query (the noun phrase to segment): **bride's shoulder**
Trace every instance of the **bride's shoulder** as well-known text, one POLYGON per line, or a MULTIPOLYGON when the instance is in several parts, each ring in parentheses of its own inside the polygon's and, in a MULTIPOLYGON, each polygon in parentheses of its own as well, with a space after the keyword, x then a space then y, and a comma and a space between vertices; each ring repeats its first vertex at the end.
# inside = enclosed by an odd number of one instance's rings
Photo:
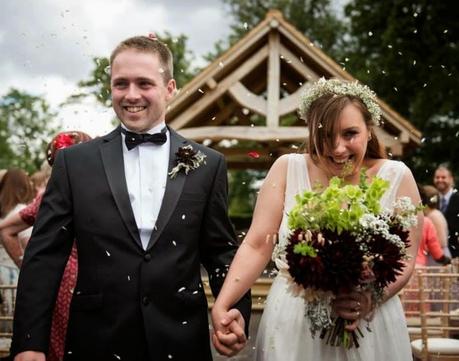
POLYGON ((369 168, 369 173, 375 175, 379 175, 387 173, 398 173, 402 174, 406 172, 409 168, 402 161, 387 159, 376 159, 371 161, 373 162, 369 168))
POLYGON ((305 154, 295 153, 288 153, 290 154, 285 154, 276 159, 271 168, 276 168, 274 169, 282 168, 287 169, 289 163, 298 162, 305 162, 305 154))
POLYGON ((292 155, 293 154, 284 154, 276 159, 272 165, 269 170, 269 173, 285 173, 287 170, 290 159, 292 155))

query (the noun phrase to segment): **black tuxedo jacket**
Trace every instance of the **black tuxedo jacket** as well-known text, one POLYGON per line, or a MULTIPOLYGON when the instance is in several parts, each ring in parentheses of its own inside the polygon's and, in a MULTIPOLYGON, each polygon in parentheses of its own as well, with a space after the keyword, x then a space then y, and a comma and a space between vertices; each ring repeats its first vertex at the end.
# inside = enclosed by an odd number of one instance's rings
MULTIPOLYGON (((139 234, 129 199, 125 177, 120 131, 119 127, 106 136, 59 151, 25 255, 19 278, 12 345, 12 354, 27 350, 47 351, 48 347, 52 312, 63 270, 75 239, 78 252, 78 278, 71 305, 66 347, 66 360, 193 360, 200 361, 211 360, 206 299, 200 276, 200 264, 209 272, 212 291, 216 296, 222 284, 225 272, 236 251, 235 236, 227 214, 227 178, 225 161, 222 155, 208 148, 187 140, 170 129, 170 153, 169 172, 175 165, 176 153, 179 147, 189 144, 206 155, 206 163, 188 173, 180 172, 175 179, 168 178, 163 201, 155 228, 146 251, 142 248, 139 234)), ((248 324, 251 305, 248 293, 237 305, 248 324)))
POLYGON ((448 244, 452 257, 459 257, 459 192, 454 192, 451 196, 447 207, 444 214, 448 224, 449 237, 448 238, 448 244))

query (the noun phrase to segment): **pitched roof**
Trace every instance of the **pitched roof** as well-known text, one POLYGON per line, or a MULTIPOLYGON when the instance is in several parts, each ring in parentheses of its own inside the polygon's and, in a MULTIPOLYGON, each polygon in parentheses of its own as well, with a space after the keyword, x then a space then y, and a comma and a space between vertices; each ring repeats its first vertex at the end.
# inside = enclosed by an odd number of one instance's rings
MULTIPOLYGON (((307 128, 301 120, 295 119, 300 95, 309 84, 321 77, 355 80, 350 74, 283 18, 282 14, 277 10, 270 10, 266 18, 223 54, 210 64, 180 90, 179 94, 172 100, 168 109, 167 120, 170 126, 186 137, 199 141, 213 142, 213 147, 220 148, 216 143, 224 139, 244 141, 256 141, 271 150, 264 160, 269 163, 274 150, 276 156, 291 151, 290 145, 304 142, 307 135, 307 128)), ((382 100, 378 98, 383 114, 383 126, 376 130, 382 141, 394 155, 401 155, 405 149, 418 146, 421 142, 421 134, 419 130, 382 100)), ((223 150, 229 157, 233 152, 233 163, 244 162, 245 152, 223 150)))

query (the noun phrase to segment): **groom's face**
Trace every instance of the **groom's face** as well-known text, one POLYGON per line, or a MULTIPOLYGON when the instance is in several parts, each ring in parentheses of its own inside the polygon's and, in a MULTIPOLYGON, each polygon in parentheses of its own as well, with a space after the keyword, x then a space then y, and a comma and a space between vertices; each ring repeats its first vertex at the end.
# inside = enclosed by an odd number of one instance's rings
POLYGON ((167 104, 176 90, 175 81, 172 79, 166 81, 163 77, 164 71, 157 54, 150 53, 132 49, 127 49, 118 54, 113 61, 111 68, 111 83, 113 107, 118 117, 125 126, 129 129, 136 132, 143 132, 152 128, 156 125, 165 120, 165 116, 167 104))

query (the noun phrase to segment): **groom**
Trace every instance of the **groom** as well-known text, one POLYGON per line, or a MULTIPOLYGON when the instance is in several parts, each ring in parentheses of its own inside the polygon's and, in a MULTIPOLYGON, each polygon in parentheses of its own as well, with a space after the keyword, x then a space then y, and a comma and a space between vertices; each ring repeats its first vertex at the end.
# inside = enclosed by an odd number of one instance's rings
MULTIPOLYGON (((113 107, 122 124, 109 134, 90 142, 62 150, 58 153, 53 170, 24 259, 18 285, 12 353, 16 361, 44 360, 48 346, 52 313, 61 276, 75 239, 78 251, 79 273, 71 304, 66 346, 65 360, 123 360, 132 361, 165 360, 202 361, 211 360, 206 299, 200 275, 200 264, 207 269, 214 296, 219 292, 224 276, 236 250, 234 233, 227 215, 227 178, 225 161, 221 154, 183 138, 165 125, 166 106, 176 89, 173 73, 172 56, 168 48, 154 37, 133 37, 120 43, 111 55, 111 83, 113 107)), ((225 349, 235 353, 243 346, 250 313, 250 298, 248 294, 235 306, 234 318, 220 329, 229 336, 225 349)))

